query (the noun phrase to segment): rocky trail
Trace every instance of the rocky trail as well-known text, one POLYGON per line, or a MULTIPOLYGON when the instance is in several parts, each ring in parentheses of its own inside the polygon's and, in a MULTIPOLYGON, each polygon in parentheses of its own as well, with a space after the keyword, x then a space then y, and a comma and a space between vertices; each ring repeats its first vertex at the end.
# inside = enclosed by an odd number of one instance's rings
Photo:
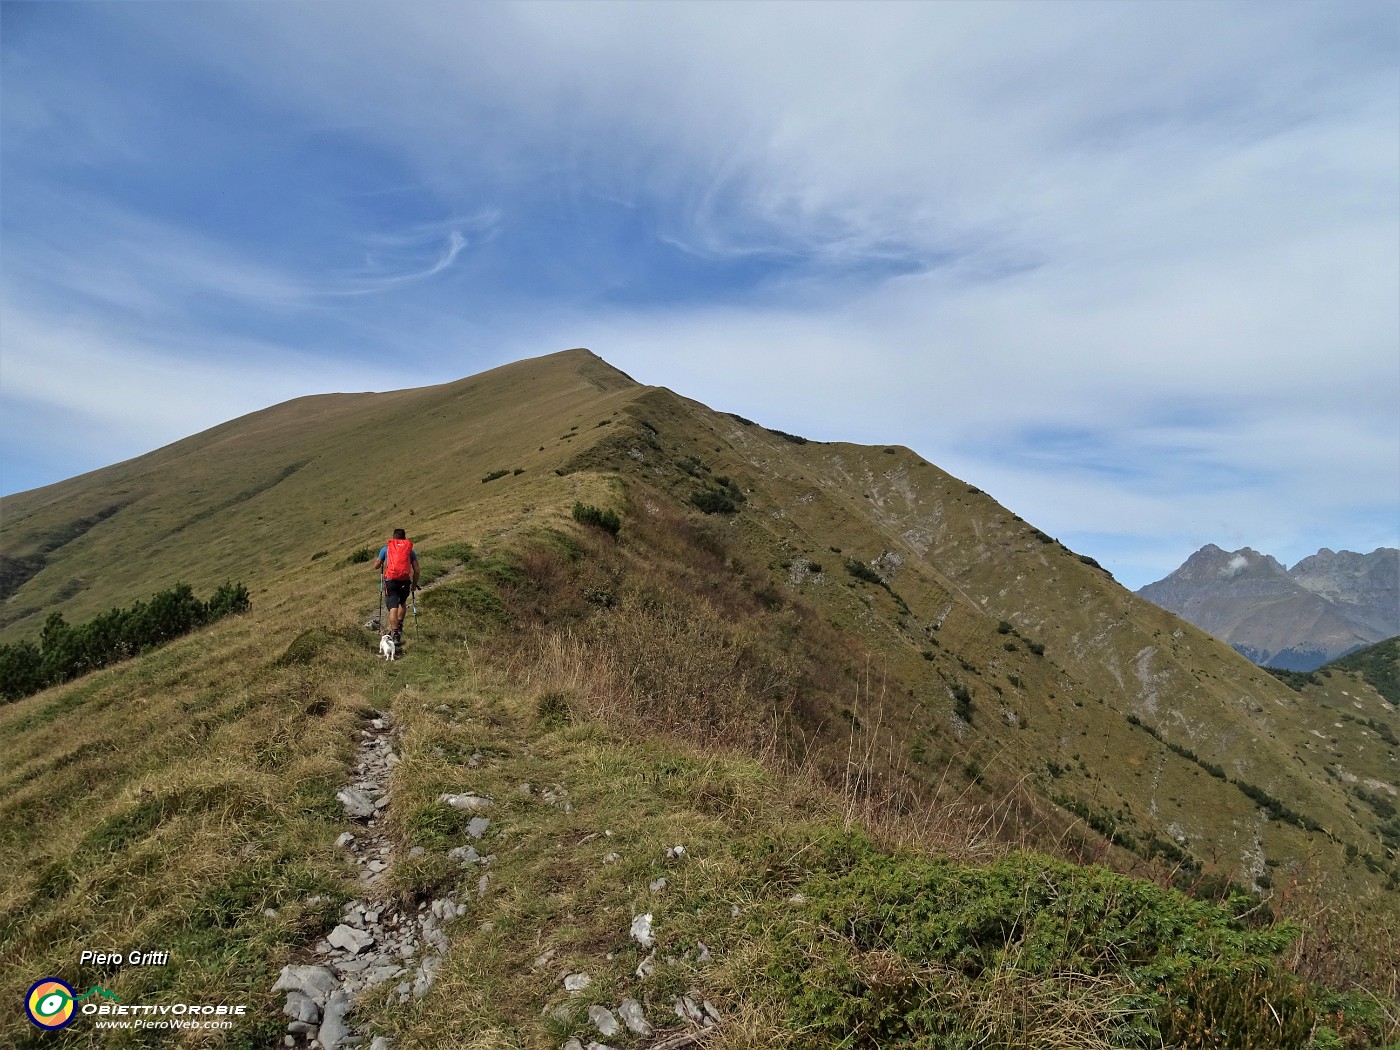
MULTIPOLYGON (((497 801, 486 794, 468 790, 441 795, 437 802, 466 816, 464 840, 447 853, 463 875, 456 892, 408 907, 383 887, 396 858, 396 845, 387 828, 400 735, 389 712, 377 712, 359 731, 359 745, 349 781, 337 794, 349 826, 337 841, 358 867, 359 896, 342 907, 338 923, 310 949, 309 957, 285 966, 272 990, 286 994, 283 1010, 289 1021, 279 1046, 296 1050, 337 1050, 368 1045, 369 1050, 391 1050, 390 1037, 365 1035, 379 1009, 423 998, 433 987, 451 945, 451 936, 468 937, 475 931, 490 932, 491 920, 451 930, 455 921, 486 899, 492 887, 494 855, 478 850, 493 821, 497 801)), ((642 986, 656 967, 658 951, 650 913, 635 915, 628 936, 649 953, 628 979, 637 987, 614 1005, 595 1003, 582 1010, 579 1002, 595 979, 586 972, 558 972, 554 980, 557 993, 545 1012, 576 1033, 562 1043, 559 1050, 617 1050, 605 1040, 619 1037, 623 1046, 654 1050, 673 1050, 702 1045, 720 1021, 720 1012, 697 992, 672 997, 666 1021, 647 1017, 642 986)), ((573 813, 569 792, 560 784, 538 787, 519 782, 515 791, 564 815, 573 813)), ((675 845, 659 861, 675 866, 687 860, 685 846, 675 845)), ((710 959, 709 948, 698 942, 689 955, 702 965, 710 959)), ((533 970, 546 972, 555 965, 551 951, 536 960, 533 970)), ((479 770, 486 760, 478 751, 465 760, 468 770, 479 770)), ((652 894, 666 890, 665 877, 649 883, 652 894)), ((619 854, 610 851, 601 862, 616 863, 619 854)), ((595 837, 605 842, 612 832, 601 830, 595 837)), ((409 857, 421 855, 423 847, 412 847, 409 857)))
MULTIPOLYGON (((393 749, 394 734, 388 714, 380 713, 361 732, 361 742, 351 780, 336 796, 357 830, 344 832, 336 842, 350 853, 359 869, 363 896, 344 905, 340 923, 315 946, 315 958, 308 963, 285 966, 273 990, 288 993, 284 1011, 290 1019, 282 1045, 336 1050, 363 1043, 347 1018, 352 1009, 375 1002, 420 998, 431 988, 449 944, 443 927, 467 909, 450 896, 421 904, 415 912, 405 912, 392 898, 380 897, 375 891, 394 859, 394 844, 385 829, 392 771, 400 760, 393 749)), ((387 1050, 390 1041, 381 1036, 372 1041, 370 1050, 387 1050)), ((488 876, 481 876, 480 892, 484 893, 488 876)))

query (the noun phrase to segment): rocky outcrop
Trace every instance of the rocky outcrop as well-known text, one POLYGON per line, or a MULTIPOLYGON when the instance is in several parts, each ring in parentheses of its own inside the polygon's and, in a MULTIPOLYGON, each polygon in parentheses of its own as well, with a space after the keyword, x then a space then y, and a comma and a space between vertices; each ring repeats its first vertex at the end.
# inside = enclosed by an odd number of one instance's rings
POLYGON ((1141 589, 1136 593, 1219 638, 1258 664, 1292 670, 1311 670, 1364 646, 1400 634, 1400 549, 1380 548, 1368 555, 1324 549, 1288 569, 1272 557, 1249 548, 1228 552, 1212 544, 1205 546, 1168 577, 1141 589))

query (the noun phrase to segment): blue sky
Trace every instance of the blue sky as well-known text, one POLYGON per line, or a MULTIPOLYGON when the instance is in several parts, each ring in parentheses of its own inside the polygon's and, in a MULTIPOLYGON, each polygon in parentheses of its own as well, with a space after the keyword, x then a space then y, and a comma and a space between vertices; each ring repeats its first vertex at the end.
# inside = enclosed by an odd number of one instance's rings
POLYGON ((309 392, 398 388, 453 380, 519 358, 585 345, 636 378, 811 438, 906 444, 1137 586, 1163 576, 1204 543, 1261 549, 1290 564, 1321 548, 1400 546, 1400 13, 1393 3, 778 3, 153 3, 0 4, 0 431, 4 493, 28 489, 127 458, 247 412, 309 392))

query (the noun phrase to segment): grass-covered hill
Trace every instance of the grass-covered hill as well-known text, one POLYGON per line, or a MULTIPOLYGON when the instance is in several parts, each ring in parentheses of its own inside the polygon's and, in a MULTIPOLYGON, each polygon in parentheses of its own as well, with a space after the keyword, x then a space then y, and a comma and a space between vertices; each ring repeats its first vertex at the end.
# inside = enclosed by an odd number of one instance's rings
POLYGON ((1367 647, 1335 661, 1323 670, 1355 674, 1365 681, 1390 705, 1400 705, 1400 636, 1367 647))
MULTIPOLYGON (((371 720, 393 726, 396 754, 384 815, 386 868, 377 892, 407 911, 449 895, 464 902, 435 984, 423 999, 361 998, 356 1023, 403 1046, 678 1046, 699 1030, 672 1009, 686 998, 714 1006, 707 1046, 1360 1046, 1396 1038, 1396 849, 1384 811, 1397 783, 1394 706, 1367 693, 1350 722, 1118 585, 1099 567, 907 449, 810 442, 637 383, 581 349, 516 364, 443 387, 303 399, 246 417, 115 467, 3 501, 3 643, 35 638, 52 611, 76 624, 183 582, 202 595, 233 579, 248 586, 253 607, 146 653, 0 708, 0 847, 14 871, 0 886, 0 945, 11 1002, 46 974, 138 1001, 248 1002, 251 1011, 227 1033, 112 1034, 76 1024, 67 1038, 89 1045, 280 1045, 288 1020, 271 988, 284 964, 306 961, 363 888, 337 839, 355 826, 338 801, 371 720), (384 664, 364 626, 378 598, 365 553, 406 527, 435 586, 423 592, 405 660, 384 664), (474 829, 441 796, 470 790, 491 800, 487 880, 449 859, 474 829), (636 1000, 658 1032, 602 1037, 587 1009, 636 1000), (171 952, 163 968, 82 968, 88 948, 171 952), (652 965, 628 925, 645 912, 657 931, 652 965), (562 982, 586 971, 590 986, 571 995, 562 982)), ((17 1042, 53 1040, 19 1018, 17 1042)))

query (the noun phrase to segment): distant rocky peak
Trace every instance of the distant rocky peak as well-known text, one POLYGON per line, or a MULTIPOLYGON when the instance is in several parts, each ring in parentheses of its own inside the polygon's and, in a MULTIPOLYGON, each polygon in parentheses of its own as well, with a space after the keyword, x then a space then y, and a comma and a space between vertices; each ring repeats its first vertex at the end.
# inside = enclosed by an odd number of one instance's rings
POLYGON ((1141 589, 1139 594, 1220 638, 1259 663, 1305 671, 1352 650, 1400 633, 1400 549, 1380 548, 1370 554, 1324 548, 1287 569, 1277 559, 1247 547, 1232 552, 1208 543, 1166 578, 1141 589))
POLYGON ((1345 550, 1337 552, 1324 548, 1316 554, 1302 560, 1289 571, 1290 577, 1302 587, 1347 607, 1386 637, 1400 632, 1400 550, 1393 548, 1379 548, 1367 555, 1345 550))
POLYGON ((1393 548, 1379 548, 1369 554, 1363 554, 1347 550, 1335 551, 1324 547, 1315 554, 1301 560, 1288 571, 1296 578, 1333 574, 1355 576, 1373 572, 1396 574, 1400 569, 1400 550, 1393 548))
POLYGON ((1189 558, 1171 577, 1201 581, 1228 580, 1244 575, 1282 575, 1286 573, 1285 568, 1274 558, 1247 547, 1234 551, 1227 551, 1214 544, 1207 544, 1189 558))

